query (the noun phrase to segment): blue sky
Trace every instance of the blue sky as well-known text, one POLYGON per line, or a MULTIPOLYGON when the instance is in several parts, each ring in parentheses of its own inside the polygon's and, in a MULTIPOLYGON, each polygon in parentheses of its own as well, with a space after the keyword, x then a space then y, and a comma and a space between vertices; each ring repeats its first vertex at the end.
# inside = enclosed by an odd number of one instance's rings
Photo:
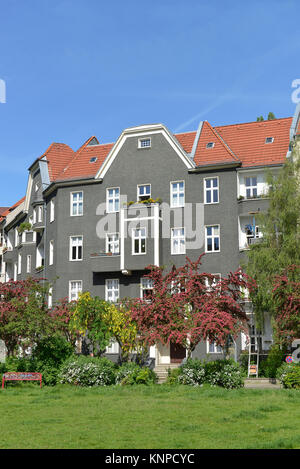
POLYGON ((252 121, 259 115, 266 116, 270 110, 278 117, 293 116, 295 105, 291 99, 291 82, 300 77, 299 56, 300 49, 299 8, 297 0, 230 1, 224 0, 155 0, 151 2, 142 0, 112 1, 91 0, 0 0, 0 78, 6 83, 6 104, 0 103, 0 206, 10 205, 25 195, 27 180, 27 167, 53 142, 64 142, 76 150, 90 135, 96 135, 101 143, 114 142, 124 128, 136 125, 162 122, 173 132, 195 130, 200 120, 207 120, 213 125, 218 125, 252 121))

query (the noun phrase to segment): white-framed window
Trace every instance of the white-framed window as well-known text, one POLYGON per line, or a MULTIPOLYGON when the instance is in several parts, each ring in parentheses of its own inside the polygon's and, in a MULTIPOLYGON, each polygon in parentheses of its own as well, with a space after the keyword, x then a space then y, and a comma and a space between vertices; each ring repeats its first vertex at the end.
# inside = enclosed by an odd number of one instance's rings
POLYGON ((223 353, 223 350, 221 346, 216 344, 215 342, 210 343, 212 342, 207 341, 207 353, 218 354, 223 353))
POLYGON ((36 251, 36 268, 41 267, 44 265, 44 247, 42 246, 37 246, 36 251))
POLYGON ((76 192, 71 192, 71 216, 82 216, 83 214, 83 191, 80 191, 76 192))
POLYGON ((22 256, 19 252, 18 257, 18 274, 21 274, 22 266, 22 256))
POLYGON ((17 227, 15 230, 15 247, 17 247, 19 242, 19 235, 17 227))
POLYGON ((182 207, 184 207, 185 201, 185 185, 184 181, 178 181, 176 182, 171 182, 171 192, 170 196, 171 202, 171 208, 182 207))
POLYGON ((106 301, 113 302, 117 302, 119 298, 119 279, 106 279, 105 284, 105 297, 106 301))
POLYGON ((49 243, 49 265, 53 265, 54 259, 54 242, 52 239, 49 243))
POLYGON ((143 227, 142 228, 134 229, 132 231, 132 254, 135 255, 146 254, 146 229, 147 228, 143 227))
POLYGON ((119 345, 117 341, 113 340, 111 340, 110 344, 106 347, 106 351, 105 352, 109 354, 119 354, 119 345))
POLYGON ((82 291, 82 280, 71 280, 69 283, 69 301, 74 301, 78 300, 79 296, 79 295, 82 291))
POLYGON ((31 255, 27 255, 26 262, 26 271, 27 273, 31 273, 32 257, 31 255))
POLYGON ((150 198, 151 198, 151 184, 145 184, 143 185, 138 185, 137 188, 137 200, 140 201, 146 200, 150 198))
POLYGON ((257 196, 258 192, 257 183, 257 177, 255 176, 248 176, 250 177, 245 177, 246 194, 246 198, 258 197, 257 196))
POLYGON ((52 296, 53 298, 53 289, 52 285, 49 289, 48 294, 48 307, 49 309, 52 308, 53 301, 52 296))
POLYGON ((16 281, 17 281, 18 264, 16 261, 14 264, 14 275, 13 280, 16 281))
POLYGON ((35 191, 36 193, 39 189, 39 188, 38 184, 35 184, 35 191))
POLYGON ((108 213, 119 212, 120 208, 120 188, 116 187, 114 188, 108 188, 106 194, 106 209, 108 213))
POLYGON ((204 181, 204 198, 205 204, 214 204, 219 202, 219 178, 217 177, 213 177, 211 178, 205 178, 204 181))
POLYGON ((154 286, 154 284, 153 279, 151 279, 147 277, 143 277, 141 278, 140 291, 140 295, 141 299, 150 299, 154 286))
POLYGON ((274 137, 266 137, 265 142, 266 144, 271 143, 275 142, 274 141, 274 137))
POLYGON ((206 226, 205 229, 205 248, 206 246, 205 252, 209 253, 210 252, 219 252, 220 250, 220 225, 212 225, 210 226, 206 226))
POLYGON ((185 232, 185 228, 180 227, 182 228, 172 228, 171 231, 171 254, 173 255, 180 254, 184 254, 186 253, 185 232))
POLYGON ((145 138, 140 138, 138 141, 138 148, 150 148, 151 146, 151 138, 149 137, 145 138))
POLYGON ((50 223, 54 221, 55 219, 55 202, 53 198, 50 202, 50 223))
POLYGON ((37 221, 37 216, 36 207, 33 211, 33 223, 34 225, 37 221))
POLYGON ((107 253, 118 254, 120 253, 119 240, 119 233, 110 233, 106 234, 106 251, 107 253))
POLYGON ((215 144, 213 143, 215 142, 209 142, 206 144, 206 148, 208 149, 213 148, 215 144))
POLYGON ((83 258, 83 236, 71 236, 70 239, 70 245, 69 260, 72 261, 81 261, 83 258))
POLYGON ((43 220, 43 208, 44 207, 40 206, 38 208, 38 221, 40 224, 43 220))
POLYGON ((210 275, 214 276, 213 277, 213 279, 207 278, 205 278, 205 283, 208 291, 210 291, 216 288, 217 287, 218 289, 218 284, 220 283, 221 279, 221 274, 219 273, 214 273, 210 275))

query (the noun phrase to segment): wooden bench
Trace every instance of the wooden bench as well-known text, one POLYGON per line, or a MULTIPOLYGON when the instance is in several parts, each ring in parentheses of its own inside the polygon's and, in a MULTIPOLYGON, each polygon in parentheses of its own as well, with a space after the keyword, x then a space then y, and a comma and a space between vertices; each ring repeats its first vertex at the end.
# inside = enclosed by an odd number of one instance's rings
POLYGON ((18 381, 22 380, 31 381, 40 381, 40 389, 42 386, 42 375, 41 373, 33 372, 8 372, 3 374, 2 379, 2 390, 4 387, 5 381, 11 380, 12 381, 18 381))

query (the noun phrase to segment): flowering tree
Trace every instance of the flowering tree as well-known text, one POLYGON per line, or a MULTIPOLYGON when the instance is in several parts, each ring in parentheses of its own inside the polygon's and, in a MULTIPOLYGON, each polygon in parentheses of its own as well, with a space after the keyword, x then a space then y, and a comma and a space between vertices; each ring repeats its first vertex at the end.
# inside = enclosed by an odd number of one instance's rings
POLYGON ((68 342, 75 346, 76 340, 80 336, 75 330, 70 328, 70 322, 73 316, 76 305, 75 301, 68 302, 68 298, 62 298, 56 303, 50 312, 51 317, 55 326, 56 331, 64 336, 68 342))
POLYGON ((195 263, 186 257, 186 264, 178 269, 174 267, 164 276, 162 268, 151 266, 147 267, 150 271, 147 276, 153 281, 153 291, 151 296, 145 300, 137 298, 131 305, 132 320, 136 321, 140 336, 149 345, 153 345, 158 342, 165 344, 172 342, 181 345, 187 349, 189 358, 199 341, 207 339, 211 342, 215 342, 223 347, 229 335, 236 337, 239 332, 246 330, 247 319, 242 307, 242 289, 252 290, 255 286, 254 282, 240 270, 230 274, 216 285, 214 275, 199 271, 201 263, 202 254, 195 263))
POLYGON ((272 291, 275 304, 275 313, 274 317, 276 338, 279 343, 287 344, 292 342, 295 338, 300 338, 300 265, 290 265, 283 273, 275 278, 273 292, 272 291))
POLYGON ((42 284, 37 280, 30 278, 23 281, 11 281, 4 283, 0 283, 0 338, 4 341, 8 351, 8 355, 12 355, 15 351, 16 347, 20 346, 24 349, 39 339, 52 333, 55 328, 53 321, 47 307, 46 296, 48 290, 48 286, 42 284))

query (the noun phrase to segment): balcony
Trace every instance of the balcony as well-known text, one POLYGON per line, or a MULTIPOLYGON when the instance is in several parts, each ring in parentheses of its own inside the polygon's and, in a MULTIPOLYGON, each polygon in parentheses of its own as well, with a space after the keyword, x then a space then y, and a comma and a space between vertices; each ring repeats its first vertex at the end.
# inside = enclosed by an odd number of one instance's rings
POLYGON ((6 251, 4 247, 3 252, 3 261, 6 263, 11 263, 13 260, 13 252, 12 248, 7 248, 6 251))
POLYGON ((262 237, 250 238, 249 236, 248 240, 248 244, 249 246, 252 245, 261 243, 263 240, 263 238, 262 237))
POLYGON ((108 253, 103 253, 99 252, 101 253, 94 253, 90 254, 90 260, 93 272, 109 272, 120 271, 120 254, 108 253))
POLYGON ((250 214, 248 213, 254 213, 265 212, 268 210, 269 204, 269 199, 264 196, 265 197, 248 198, 250 199, 244 198, 238 201, 238 215, 241 216, 246 216, 250 214))
POLYGON ((45 229, 45 225, 43 221, 39 222, 37 222, 33 224, 32 229, 32 230, 37 232, 41 232, 45 229))

